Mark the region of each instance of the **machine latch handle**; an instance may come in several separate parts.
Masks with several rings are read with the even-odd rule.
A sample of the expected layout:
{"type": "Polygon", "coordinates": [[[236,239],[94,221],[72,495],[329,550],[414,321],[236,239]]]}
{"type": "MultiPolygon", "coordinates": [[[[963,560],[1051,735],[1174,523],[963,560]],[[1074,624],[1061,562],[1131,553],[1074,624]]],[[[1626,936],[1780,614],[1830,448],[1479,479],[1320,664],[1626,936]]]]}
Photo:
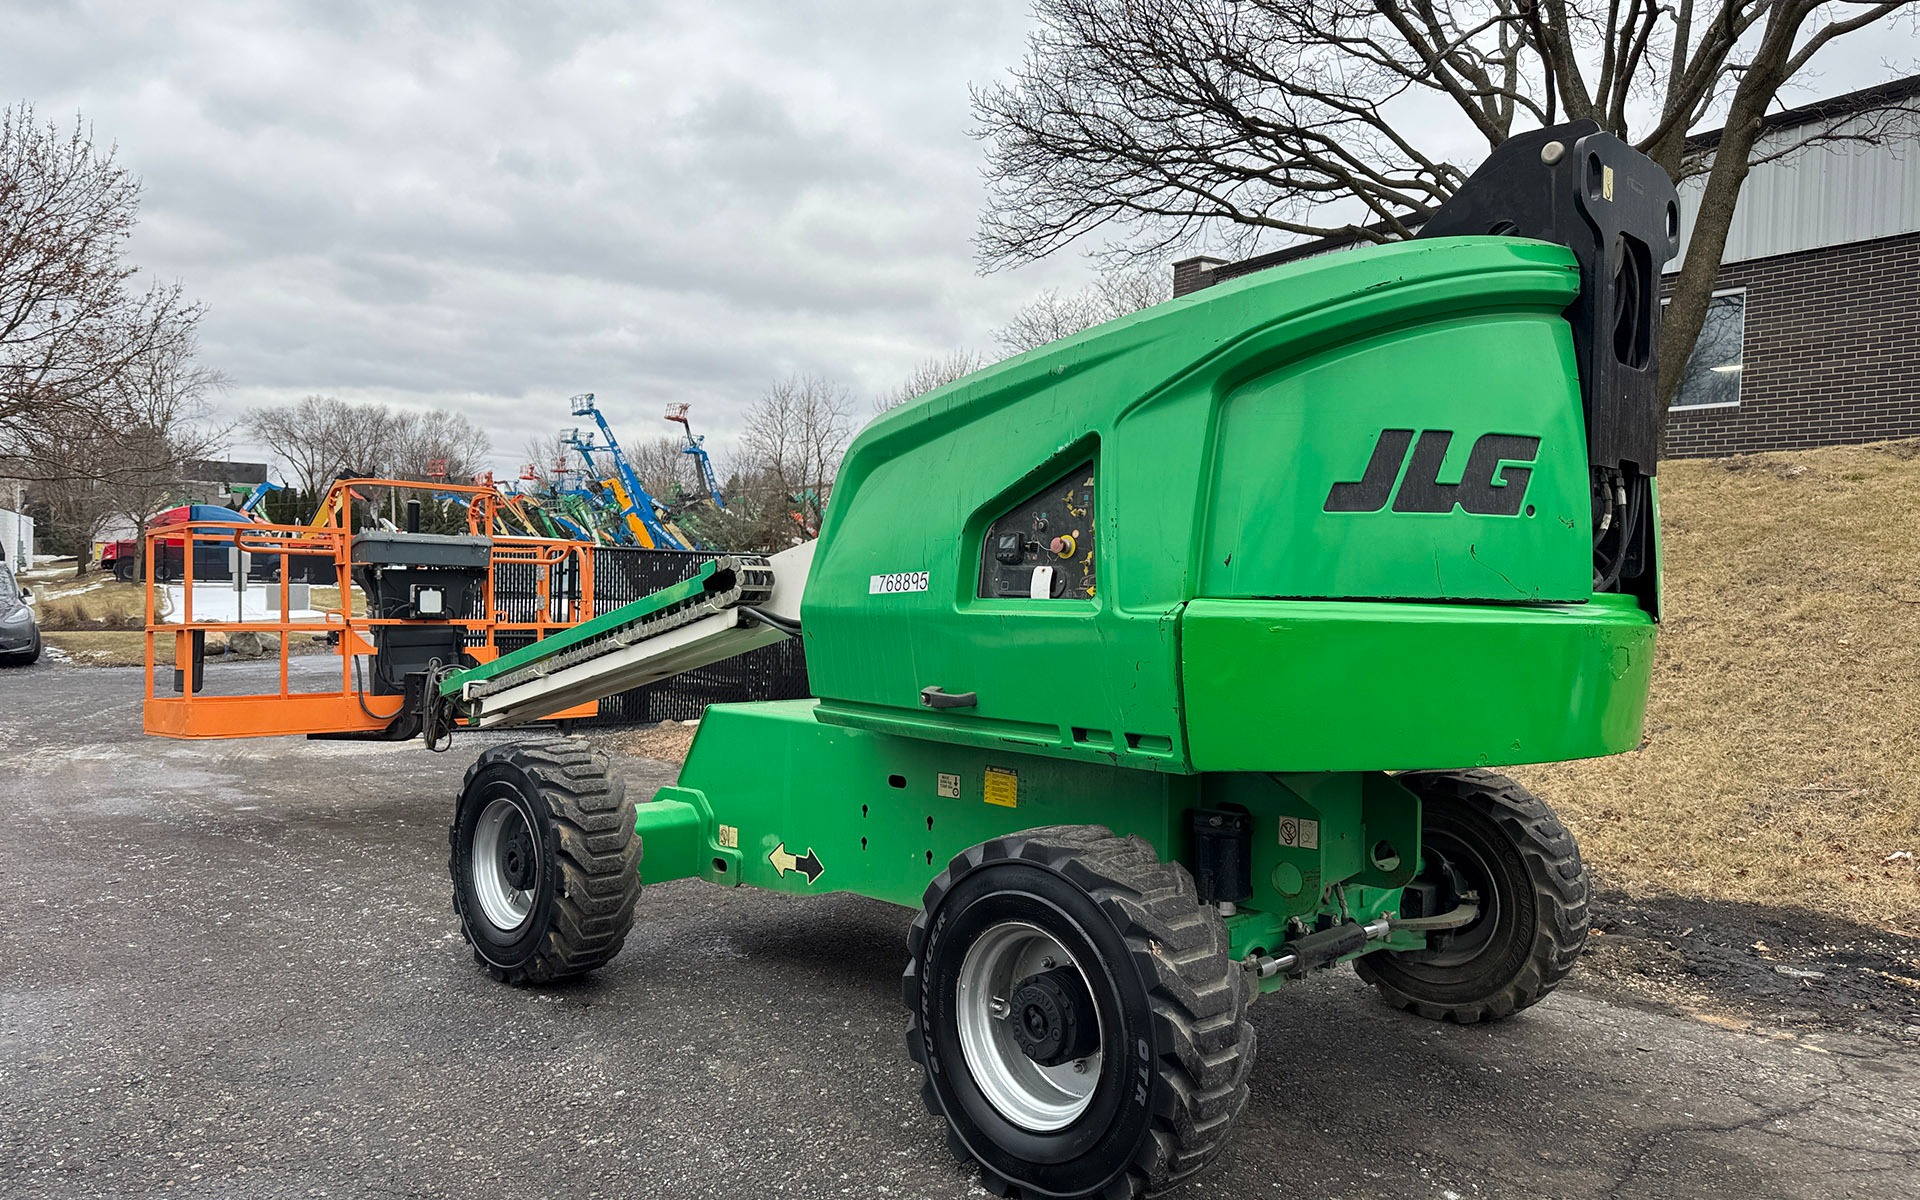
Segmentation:
{"type": "Polygon", "coordinates": [[[971,708],[977,706],[977,694],[971,691],[960,693],[948,693],[938,686],[929,686],[922,689],[920,696],[924,706],[936,709],[971,708]]]}

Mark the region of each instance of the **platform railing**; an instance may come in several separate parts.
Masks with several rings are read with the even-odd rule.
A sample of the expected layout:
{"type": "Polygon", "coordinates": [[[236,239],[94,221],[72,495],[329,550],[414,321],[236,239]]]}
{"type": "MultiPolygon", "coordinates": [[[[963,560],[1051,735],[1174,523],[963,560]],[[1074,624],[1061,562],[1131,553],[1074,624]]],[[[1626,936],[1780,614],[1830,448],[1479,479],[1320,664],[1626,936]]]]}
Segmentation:
{"type": "MultiPolygon", "coordinates": [[[[374,630],[383,625],[413,625],[421,622],[374,617],[355,611],[351,532],[329,523],[312,526],[196,521],[149,530],[145,545],[145,726],[148,733],[185,738],[263,736],[280,734],[373,733],[394,728],[404,715],[401,697],[372,691],[358,661],[375,653],[374,630]],[[204,666],[206,636],[213,634],[267,634],[276,638],[277,687],[240,694],[209,694],[204,666]],[[313,687],[293,676],[294,638],[331,637],[340,660],[338,674],[313,687]],[[332,560],[333,601],[294,610],[293,564],[318,559],[332,560]],[[158,564],[179,550],[180,579],[177,591],[157,576],[158,564]],[[170,688],[161,672],[163,639],[171,639],[174,667],[170,688]],[[263,593],[274,600],[272,609],[249,602],[263,593]],[[258,570],[263,558],[271,561],[270,571],[258,570]]],[[[593,548],[585,543],[534,538],[494,537],[479,611],[444,622],[465,630],[466,656],[483,663],[510,648],[591,618],[593,611],[593,548]],[[532,575],[531,604],[502,605],[501,572],[516,571],[532,575]]],[[[470,507],[469,528],[480,527],[482,501],[470,507]]],[[[322,506],[323,518],[345,510],[330,503],[322,506]]],[[[554,716],[590,716],[590,708],[554,716]]],[[[354,481],[361,487],[392,481],[354,481]]]]}

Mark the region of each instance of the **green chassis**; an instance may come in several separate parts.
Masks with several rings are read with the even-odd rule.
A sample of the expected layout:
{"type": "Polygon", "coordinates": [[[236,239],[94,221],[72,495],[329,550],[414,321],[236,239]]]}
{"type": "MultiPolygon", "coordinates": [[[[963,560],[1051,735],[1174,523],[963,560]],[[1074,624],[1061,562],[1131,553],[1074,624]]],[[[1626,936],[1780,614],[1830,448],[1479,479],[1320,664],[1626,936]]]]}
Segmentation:
{"type": "MultiPolygon", "coordinates": [[[[1236,804],[1253,815],[1252,897],[1226,920],[1234,959],[1275,951],[1286,941],[1288,918],[1366,921],[1398,911],[1402,888],[1419,869],[1420,803],[1390,776],[1381,772],[1164,774],[915,739],[832,725],[816,720],[815,700],[712,706],[677,783],[638,806],[636,827],[643,844],[642,874],[649,884],[690,877],[798,894],[851,891],[916,909],[929,882],[959,851],[1002,835],[1044,825],[1095,823],[1146,839],[1168,860],[1190,863],[1188,813],[1197,808],[1236,804]]],[[[1424,948],[1425,934],[1397,931],[1362,952],[1424,948]]],[[[1270,992],[1286,981],[1275,975],[1260,984],[1270,992]]]]}

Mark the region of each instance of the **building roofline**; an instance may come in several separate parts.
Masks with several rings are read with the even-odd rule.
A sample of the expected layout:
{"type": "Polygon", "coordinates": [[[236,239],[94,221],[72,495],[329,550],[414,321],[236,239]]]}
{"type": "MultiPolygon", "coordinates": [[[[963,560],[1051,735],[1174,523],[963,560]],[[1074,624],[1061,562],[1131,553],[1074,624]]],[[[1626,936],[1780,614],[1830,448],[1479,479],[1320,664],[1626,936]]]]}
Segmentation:
{"type": "MultiPolygon", "coordinates": [[[[1767,115],[1762,122],[1763,131],[1794,127],[1874,111],[1914,100],[1910,106],[1920,111],[1920,73],[1767,115]]],[[[1176,295],[1272,267],[1369,242],[1362,232],[1303,241],[1245,259],[1229,262],[1191,260],[1194,267],[1177,275],[1176,295]]],[[[1724,130],[1718,129],[1686,137],[1686,150],[1699,153],[1716,147],[1724,130]]],[[[1385,232],[1389,225],[1384,220],[1362,228],[1369,232],[1385,232]]]]}
{"type": "MultiPolygon", "coordinates": [[[[1898,102],[1920,98],[1920,75],[1912,75],[1767,115],[1762,122],[1762,131],[1796,127],[1821,121],[1829,121],[1858,113],[1872,111],[1894,105],[1898,102]]],[[[1685,146],[1690,151],[1710,150],[1721,140],[1723,128],[1687,136],[1685,146]]]]}

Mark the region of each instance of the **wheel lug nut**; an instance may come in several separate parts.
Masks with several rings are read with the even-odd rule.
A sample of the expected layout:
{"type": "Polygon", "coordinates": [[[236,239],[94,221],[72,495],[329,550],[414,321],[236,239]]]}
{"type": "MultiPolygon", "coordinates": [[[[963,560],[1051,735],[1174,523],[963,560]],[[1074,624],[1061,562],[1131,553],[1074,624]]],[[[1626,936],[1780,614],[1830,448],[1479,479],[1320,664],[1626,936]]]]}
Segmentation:
{"type": "Polygon", "coordinates": [[[1005,1019],[1010,1013],[1010,1006],[1007,1000],[995,996],[989,1003],[989,1012],[994,1019],[1001,1020],[1005,1019]]]}

